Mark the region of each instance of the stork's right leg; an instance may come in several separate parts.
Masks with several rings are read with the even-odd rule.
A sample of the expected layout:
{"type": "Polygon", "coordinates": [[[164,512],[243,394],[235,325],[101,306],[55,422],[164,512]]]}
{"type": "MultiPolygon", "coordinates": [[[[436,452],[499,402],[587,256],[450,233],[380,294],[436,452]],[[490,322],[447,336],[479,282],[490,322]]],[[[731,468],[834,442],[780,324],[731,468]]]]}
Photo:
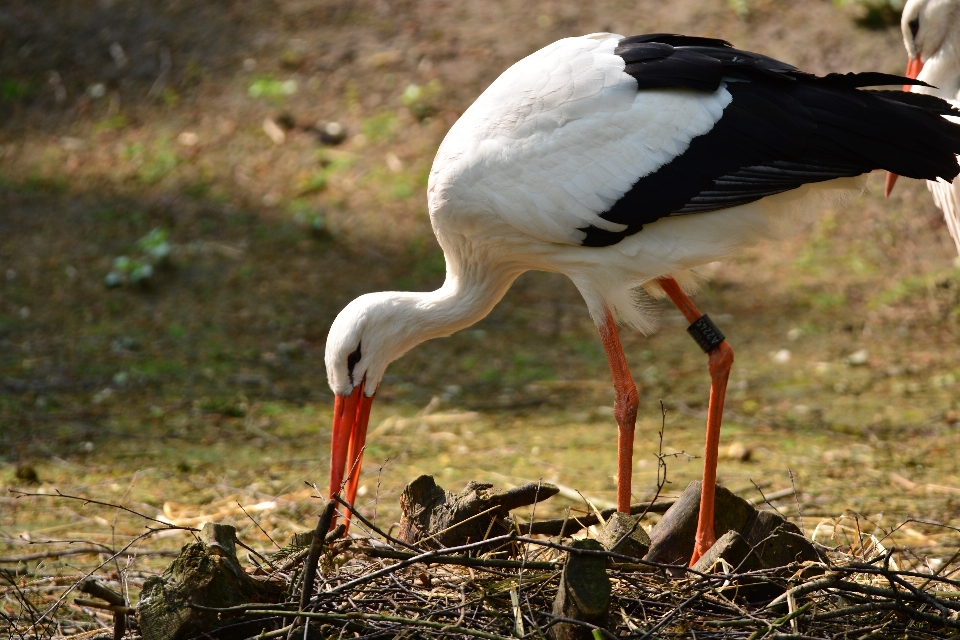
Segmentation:
{"type": "Polygon", "coordinates": [[[615,390],[615,416],[618,426],[618,464],[617,487],[617,510],[623,513],[630,514],[632,473],[632,458],[635,426],[639,401],[636,386],[631,376],[618,334],[615,321],[611,313],[607,311],[605,324],[599,328],[601,338],[611,371],[615,390]]]}

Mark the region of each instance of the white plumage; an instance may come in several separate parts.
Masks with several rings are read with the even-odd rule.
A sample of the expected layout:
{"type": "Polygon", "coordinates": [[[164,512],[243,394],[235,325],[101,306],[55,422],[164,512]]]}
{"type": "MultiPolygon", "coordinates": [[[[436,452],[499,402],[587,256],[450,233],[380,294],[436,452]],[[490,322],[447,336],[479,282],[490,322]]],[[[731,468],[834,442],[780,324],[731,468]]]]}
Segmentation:
{"type": "Polygon", "coordinates": [[[598,217],[629,190],[638,177],[649,174],[686,150],[692,138],[710,131],[731,99],[724,87],[712,93],[659,90],[638,92],[636,80],[624,72],[624,59],[613,53],[622,35],[596,34],[561,40],[525,58],[504,72],[457,121],[441,144],[430,177],[429,202],[435,223],[445,202],[473,202],[529,236],[545,242],[579,245],[585,234],[577,228],[592,224],[617,232],[625,227],[598,217]]]}

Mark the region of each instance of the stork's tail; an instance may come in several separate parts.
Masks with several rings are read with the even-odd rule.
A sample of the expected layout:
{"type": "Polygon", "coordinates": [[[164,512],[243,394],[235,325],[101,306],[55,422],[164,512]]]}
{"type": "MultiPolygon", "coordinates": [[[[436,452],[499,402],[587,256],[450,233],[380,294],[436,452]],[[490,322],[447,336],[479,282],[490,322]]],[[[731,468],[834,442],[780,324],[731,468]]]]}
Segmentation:
{"type": "Polygon", "coordinates": [[[871,123],[877,127],[875,143],[864,146],[864,150],[869,152],[879,168],[907,177],[935,181],[939,178],[951,182],[960,172],[957,157],[960,153],[960,125],[955,120],[960,113],[950,102],[931,95],[898,91],[864,91],[878,107],[870,110],[874,116],[871,123]]]}

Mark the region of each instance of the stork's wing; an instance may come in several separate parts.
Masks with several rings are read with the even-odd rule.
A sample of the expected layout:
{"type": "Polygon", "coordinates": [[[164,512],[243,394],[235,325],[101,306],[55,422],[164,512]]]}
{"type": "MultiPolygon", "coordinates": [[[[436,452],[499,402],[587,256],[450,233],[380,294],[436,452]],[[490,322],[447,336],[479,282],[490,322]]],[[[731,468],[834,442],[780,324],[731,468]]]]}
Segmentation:
{"type": "Polygon", "coordinates": [[[857,87],[905,83],[903,78],[878,74],[812,76],[771,58],[735,49],[721,40],[660,34],[628,38],[607,34],[560,40],[517,63],[496,80],[453,127],[439,150],[430,181],[431,210],[442,211],[445,200],[495,214],[518,229],[545,241],[601,246],[614,244],[660,218],[732,207],[814,182],[856,175],[881,167],[911,177],[952,179],[959,171],[953,155],[960,152],[960,128],[939,117],[949,109],[944,102],[913,94],[859,91],[857,87]]]}
{"type": "Polygon", "coordinates": [[[953,179],[960,171],[954,155],[960,147],[960,128],[939,117],[952,111],[945,101],[911,98],[912,94],[857,90],[865,86],[903,84],[902,77],[878,73],[834,74],[819,78],[764,56],[737,50],[718,40],[710,44],[689,41],[681,36],[654,35],[623,39],[615,51],[627,61],[625,71],[636,78],[640,88],[662,86],[687,87],[705,91],[724,85],[732,99],[713,128],[692,140],[688,148],[670,162],[642,177],[600,218],[627,226],[617,233],[597,226],[583,228],[587,235],[583,244],[597,246],[611,245],[660,217],[716,210],[744,204],[809,183],[859,175],[881,167],[904,176],[953,179]]]}

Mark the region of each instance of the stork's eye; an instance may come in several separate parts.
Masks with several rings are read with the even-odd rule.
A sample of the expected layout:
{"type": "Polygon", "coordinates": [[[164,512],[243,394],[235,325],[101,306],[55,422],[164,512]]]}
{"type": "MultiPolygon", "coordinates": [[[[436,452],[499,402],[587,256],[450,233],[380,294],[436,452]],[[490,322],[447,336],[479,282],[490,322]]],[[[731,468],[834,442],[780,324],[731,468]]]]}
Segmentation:
{"type": "Polygon", "coordinates": [[[920,24],[919,23],[919,17],[917,17],[907,23],[911,31],[914,40],[916,39],[919,29],[920,24]]]}
{"type": "Polygon", "coordinates": [[[362,343],[361,341],[355,351],[348,355],[347,360],[348,374],[351,385],[354,384],[353,375],[354,369],[356,365],[360,360],[362,356],[361,349],[362,343]]]}

